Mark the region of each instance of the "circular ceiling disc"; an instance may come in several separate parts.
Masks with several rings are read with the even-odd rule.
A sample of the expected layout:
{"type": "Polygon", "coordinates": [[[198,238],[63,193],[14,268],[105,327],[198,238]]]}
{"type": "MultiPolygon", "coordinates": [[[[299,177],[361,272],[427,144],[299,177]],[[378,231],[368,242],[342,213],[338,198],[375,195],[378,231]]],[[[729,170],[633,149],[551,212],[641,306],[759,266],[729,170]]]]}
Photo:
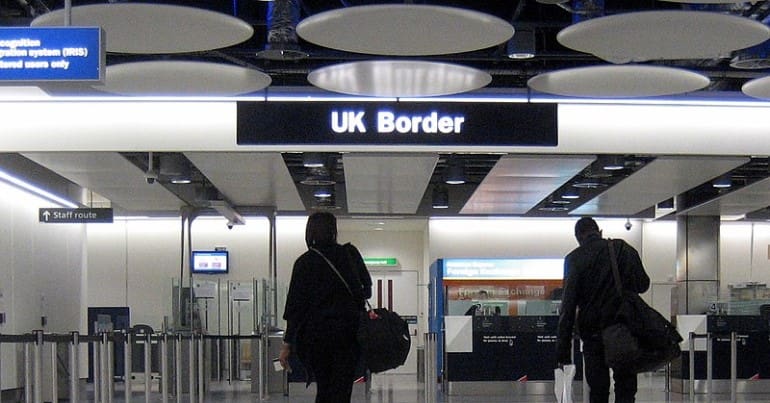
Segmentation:
{"type": "Polygon", "coordinates": [[[594,55],[609,62],[616,63],[642,62],[651,60],[706,59],[718,58],[733,51],[753,46],[770,39],[770,28],[760,22],[746,18],[713,12],[670,10],[626,13],[591,19],[569,26],[558,33],[557,38],[558,42],[569,48],[594,55]]]}
{"type": "Polygon", "coordinates": [[[770,100],[770,76],[754,79],[747,82],[742,86],[742,92],[746,95],[756,98],[767,100],[770,100]]]}
{"type": "Polygon", "coordinates": [[[335,9],[310,16],[299,23],[296,30],[298,35],[307,41],[328,48],[357,53],[392,56],[424,56],[461,53],[495,46],[508,40],[513,36],[514,30],[511,24],[497,17],[475,11],[451,7],[407,4],[388,4],[358,6],[335,9]]]}
{"type": "Polygon", "coordinates": [[[384,97],[424,97],[457,94],[481,88],[491,83],[491,77],[488,73],[468,67],[444,63],[416,61],[362,61],[329,66],[312,71],[308,76],[308,81],[315,86],[326,90],[345,94],[384,97]]]}
{"type": "Polygon", "coordinates": [[[110,93],[135,96],[176,96],[180,95],[215,96],[231,96],[245,94],[261,90],[270,85],[271,79],[268,75],[256,70],[244,68],[236,66],[205,62],[179,61],[149,61],[126,63],[108,66],[105,75],[105,84],[94,88],[110,93]]]}
{"type": "Polygon", "coordinates": [[[567,69],[538,75],[528,80],[528,86],[533,90],[545,93],[567,96],[599,98],[622,98],[655,96],[679,94],[695,91],[703,88],[709,84],[710,80],[702,75],[682,69],[656,66],[630,65],[608,65],[567,69]]]}
{"type": "MultiPolygon", "coordinates": [[[[99,26],[104,29],[106,37],[105,43],[107,52],[135,54],[163,54],[205,51],[231,46],[248,40],[254,33],[253,27],[245,21],[222,13],[190,7],[144,3],[111,3],[71,7],[71,26],[99,26]]],[[[37,17],[32,21],[31,26],[64,26],[64,10],[60,9],[37,17]]]]}

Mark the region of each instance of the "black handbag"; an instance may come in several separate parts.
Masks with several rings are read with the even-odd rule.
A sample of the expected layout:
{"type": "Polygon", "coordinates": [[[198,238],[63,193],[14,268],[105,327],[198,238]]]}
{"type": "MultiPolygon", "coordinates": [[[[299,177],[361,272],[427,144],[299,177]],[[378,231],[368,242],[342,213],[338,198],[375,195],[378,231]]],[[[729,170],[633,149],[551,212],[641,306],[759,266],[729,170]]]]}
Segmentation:
{"type": "Polygon", "coordinates": [[[648,305],[637,293],[623,290],[614,249],[611,239],[608,244],[615,285],[620,297],[620,302],[614,323],[604,328],[602,334],[605,357],[605,362],[610,368],[637,373],[657,370],[662,367],[681,354],[680,344],[683,339],[676,329],[674,325],[653,308],[648,305]]]}
{"type": "MultiPolygon", "coordinates": [[[[374,373],[382,372],[403,365],[407,358],[411,345],[411,337],[408,327],[408,323],[396,313],[385,308],[372,309],[367,300],[368,311],[361,313],[356,337],[360,347],[365,366],[370,371],[374,373]]],[[[352,297],[357,298],[347,282],[334,265],[328,258],[315,248],[310,248],[324,259],[343,283],[352,297]]]]}

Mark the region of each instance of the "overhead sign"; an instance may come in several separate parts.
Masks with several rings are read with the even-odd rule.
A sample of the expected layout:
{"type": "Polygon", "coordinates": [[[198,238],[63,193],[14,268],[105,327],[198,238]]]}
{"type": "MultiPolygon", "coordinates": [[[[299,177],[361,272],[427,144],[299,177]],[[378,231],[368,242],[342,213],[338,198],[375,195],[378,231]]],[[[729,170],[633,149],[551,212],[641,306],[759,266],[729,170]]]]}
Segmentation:
{"type": "Polygon", "coordinates": [[[39,222],[46,223],[113,223],[113,208],[39,208],[39,222]]]}
{"type": "Polygon", "coordinates": [[[105,63],[105,52],[102,29],[98,27],[0,27],[0,82],[81,81],[102,82],[105,63]]]}
{"type": "Polygon", "coordinates": [[[288,145],[305,144],[328,145],[444,145],[467,146],[556,146],[558,142],[557,127],[557,105],[542,103],[484,103],[462,102],[456,103],[420,102],[252,102],[238,102],[237,141],[238,145],[288,145]]]}
{"type": "Polygon", "coordinates": [[[507,259],[485,258],[470,259],[462,258],[444,258],[443,279],[508,279],[512,280],[535,279],[550,279],[559,280],[563,279],[564,260],[560,258],[515,258],[507,259]]]}

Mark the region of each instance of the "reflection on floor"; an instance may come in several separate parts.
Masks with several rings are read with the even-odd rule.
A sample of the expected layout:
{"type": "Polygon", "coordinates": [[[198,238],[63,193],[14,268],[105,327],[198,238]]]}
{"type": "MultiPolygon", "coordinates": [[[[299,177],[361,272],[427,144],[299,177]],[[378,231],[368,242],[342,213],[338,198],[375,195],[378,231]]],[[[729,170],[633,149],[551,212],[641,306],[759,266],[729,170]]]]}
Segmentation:
{"type": "MultiPolygon", "coordinates": [[[[370,393],[365,393],[364,385],[357,385],[352,403],[425,403],[423,383],[417,382],[416,375],[391,375],[383,374],[372,377],[370,393]]],[[[639,391],[636,402],[671,402],[726,403],[731,401],[730,394],[697,394],[693,401],[688,395],[665,391],[665,377],[661,374],[641,374],[639,380],[639,391]]],[[[483,387],[472,394],[447,396],[438,389],[436,403],[491,403],[514,402],[555,402],[554,394],[496,393],[485,393],[483,387]]],[[[234,403],[259,402],[259,396],[250,392],[250,384],[246,382],[231,383],[224,382],[212,384],[203,401],[207,403],[212,402],[230,402],[234,403]]],[[[293,385],[291,396],[285,396],[281,393],[276,393],[266,397],[263,401],[283,403],[313,403],[313,384],[306,390],[303,385],[293,385]]],[[[770,393],[754,393],[752,394],[737,394],[735,402],[770,402],[770,393]]],[[[136,389],[130,400],[136,402],[145,401],[144,393],[136,389]]],[[[113,402],[124,402],[123,393],[116,391],[113,402]]],[[[153,392],[150,401],[161,402],[161,396],[153,392]]],[[[577,392],[574,402],[583,402],[582,395],[577,392]]],[[[189,396],[183,395],[183,402],[189,402],[189,396]]],[[[177,398],[172,396],[168,401],[175,402],[177,398]]],[[[513,385],[513,390],[517,390],[518,385],[513,385]]]]}
{"type": "MultiPolygon", "coordinates": [[[[417,381],[416,375],[393,375],[383,374],[373,376],[369,393],[366,393],[364,384],[356,385],[352,403],[491,403],[514,402],[555,402],[554,394],[548,393],[535,394],[519,393],[520,388],[518,384],[512,386],[513,393],[485,393],[483,387],[471,394],[449,396],[438,390],[436,402],[425,402],[423,383],[417,381]]],[[[292,385],[290,396],[286,396],[282,393],[274,393],[261,400],[256,393],[251,393],[251,384],[247,381],[225,382],[212,383],[202,402],[221,402],[242,403],[249,402],[312,403],[314,399],[314,384],[307,388],[302,385],[292,385]]],[[[665,391],[665,378],[662,373],[640,375],[636,402],[673,402],[724,403],[731,402],[730,394],[696,394],[692,401],[689,395],[665,391]]],[[[770,393],[737,393],[735,402],[746,403],[770,402],[770,393]]],[[[144,388],[134,388],[131,398],[132,402],[145,401],[144,388]]],[[[125,402],[123,390],[115,390],[113,402],[125,402]]],[[[162,402],[160,395],[155,388],[147,401],[162,402]]],[[[575,403],[584,401],[578,385],[576,385],[577,392],[574,398],[575,403]]],[[[188,394],[183,394],[181,401],[186,402],[190,400],[188,394]]],[[[169,396],[168,401],[173,402],[177,401],[176,396],[169,396]]],[[[86,389],[86,395],[92,397],[93,390],[86,389]]],[[[93,402],[93,399],[80,399],[86,402],[93,402]]]]}

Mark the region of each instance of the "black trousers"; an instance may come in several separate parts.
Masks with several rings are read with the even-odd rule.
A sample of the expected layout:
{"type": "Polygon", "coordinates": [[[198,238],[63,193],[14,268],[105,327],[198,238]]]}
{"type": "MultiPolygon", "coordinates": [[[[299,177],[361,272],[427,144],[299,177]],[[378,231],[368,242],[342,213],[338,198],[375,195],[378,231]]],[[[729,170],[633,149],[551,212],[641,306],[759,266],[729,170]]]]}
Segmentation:
{"type": "Polygon", "coordinates": [[[309,360],[314,374],[317,388],[315,403],[350,403],[358,356],[358,349],[356,343],[342,343],[338,344],[327,344],[321,348],[316,348],[310,354],[309,360]]]}
{"type": "MultiPolygon", "coordinates": [[[[585,372],[586,380],[590,388],[590,403],[608,403],[610,390],[610,369],[606,366],[604,358],[604,350],[600,334],[587,337],[582,338],[583,344],[583,357],[585,364],[585,372]]],[[[634,403],[637,390],[637,374],[620,371],[613,371],[615,398],[615,403],[634,403]]]]}

